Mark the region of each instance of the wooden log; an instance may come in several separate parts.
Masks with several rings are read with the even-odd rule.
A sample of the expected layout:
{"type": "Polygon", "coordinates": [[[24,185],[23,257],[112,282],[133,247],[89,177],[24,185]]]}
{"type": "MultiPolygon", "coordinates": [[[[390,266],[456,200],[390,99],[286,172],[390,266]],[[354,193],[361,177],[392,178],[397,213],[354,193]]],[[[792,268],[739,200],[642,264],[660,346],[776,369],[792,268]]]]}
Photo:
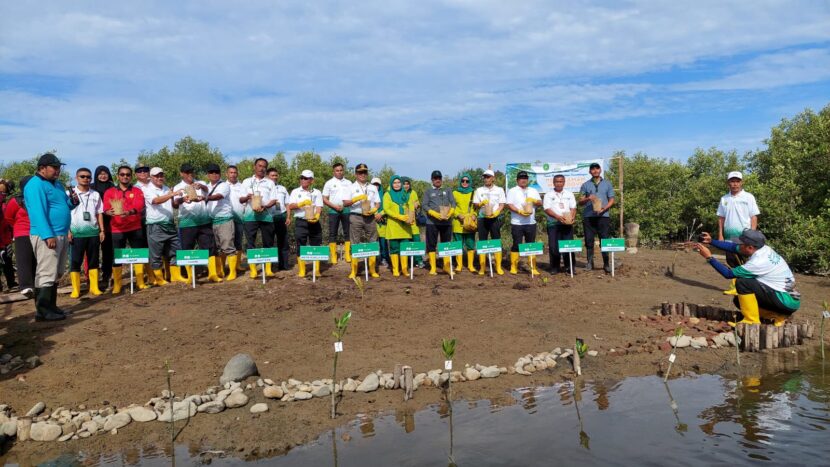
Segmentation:
{"type": "Polygon", "coordinates": [[[791,347],[797,344],[797,327],[792,323],[788,323],[784,325],[784,342],[783,347],[791,347]]]}
{"type": "Polygon", "coordinates": [[[768,347],[772,349],[776,349],[780,346],[778,344],[779,340],[778,335],[778,330],[779,328],[775,326],[771,326],[769,329],[770,341],[770,347],[768,347]]]}
{"type": "Polygon", "coordinates": [[[814,326],[812,323],[809,323],[807,327],[807,332],[806,337],[812,339],[814,336],[815,327],[814,326]]]}
{"type": "Polygon", "coordinates": [[[695,304],[686,304],[687,308],[688,306],[690,311],[691,316],[701,318],[700,312],[698,310],[698,306],[695,304]]]}
{"type": "Polygon", "coordinates": [[[685,304],[687,303],[682,303],[680,304],[679,304],[682,310],[682,313],[684,317],[692,317],[690,308],[685,304]]]}
{"type": "Polygon", "coordinates": [[[807,337],[808,331],[808,325],[807,323],[803,323],[799,325],[799,337],[798,335],[799,344],[802,344],[807,337]]]}
{"type": "Polygon", "coordinates": [[[401,386],[402,366],[399,364],[395,364],[393,372],[393,378],[394,380],[392,389],[397,389],[401,388],[401,386]]]}
{"type": "Polygon", "coordinates": [[[768,325],[763,325],[763,323],[760,327],[760,350],[771,349],[771,332],[768,325]]]}
{"type": "Polygon", "coordinates": [[[677,309],[676,304],[672,303],[673,304],[669,304],[669,314],[672,315],[676,315],[677,313],[677,309]]]}
{"type": "Polygon", "coordinates": [[[404,378],[404,400],[406,401],[412,398],[414,389],[413,375],[413,371],[411,367],[407,365],[402,367],[403,374],[404,378]]]}
{"type": "Polygon", "coordinates": [[[745,351],[746,351],[746,341],[747,341],[745,337],[745,325],[743,324],[736,324],[736,331],[737,335],[740,340],[739,346],[740,350],[745,351]]]}
{"type": "Polygon", "coordinates": [[[661,303],[661,315],[663,316],[667,316],[669,313],[669,304],[668,302],[665,302],[661,303]]]}
{"type": "Polygon", "coordinates": [[[779,348],[783,348],[786,346],[784,345],[785,339],[785,326],[780,326],[782,327],[778,327],[777,331],[778,335],[778,346],[779,348]]]}
{"type": "Polygon", "coordinates": [[[754,324],[749,326],[749,338],[750,348],[752,352],[758,352],[760,349],[760,324],[754,324]]]}

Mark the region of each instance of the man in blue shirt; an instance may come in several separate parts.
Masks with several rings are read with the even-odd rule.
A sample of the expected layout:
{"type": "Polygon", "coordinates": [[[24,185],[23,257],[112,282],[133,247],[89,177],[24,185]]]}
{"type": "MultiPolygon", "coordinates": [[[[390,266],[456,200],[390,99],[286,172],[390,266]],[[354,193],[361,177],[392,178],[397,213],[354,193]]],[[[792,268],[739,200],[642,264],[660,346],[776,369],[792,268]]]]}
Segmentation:
{"type": "Polygon", "coordinates": [[[30,220],[30,239],[36,259],[35,290],[36,321],[53,321],[66,319],[66,314],[56,306],[57,297],[57,282],[65,267],[67,252],[67,235],[71,221],[71,211],[77,203],[77,197],[70,199],[58,181],[63,164],[54,154],[46,153],[40,157],[36,174],[26,185],[24,192],[26,207],[30,220]]]}
{"type": "MultiPolygon", "coordinates": [[[[583,221],[585,244],[587,260],[585,270],[593,270],[593,257],[595,236],[604,239],[610,237],[610,217],[609,210],[615,203],[614,189],[611,183],[601,177],[602,167],[597,163],[592,163],[589,168],[592,179],[585,182],[580,188],[581,198],[578,203],[584,206],[583,213],[583,221]]],[[[606,273],[611,273],[608,253],[602,253],[603,266],[606,273]]]]}

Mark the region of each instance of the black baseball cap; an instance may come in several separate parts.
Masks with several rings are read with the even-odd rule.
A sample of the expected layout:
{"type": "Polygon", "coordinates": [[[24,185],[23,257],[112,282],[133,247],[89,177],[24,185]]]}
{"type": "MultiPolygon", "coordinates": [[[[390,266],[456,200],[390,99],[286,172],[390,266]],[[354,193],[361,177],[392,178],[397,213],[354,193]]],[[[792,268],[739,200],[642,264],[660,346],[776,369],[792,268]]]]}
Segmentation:
{"type": "Polygon", "coordinates": [[[145,172],[150,172],[150,167],[144,164],[140,164],[136,166],[135,171],[136,173],[145,172]]]}
{"type": "Polygon", "coordinates": [[[221,170],[218,164],[212,163],[207,166],[206,171],[207,173],[216,172],[214,173],[219,173],[222,171],[221,170]]]}
{"type": "Polygon", "coordinates": [[[60,161],[54,154],[50,153],[45,153],[39,158],[38,163],[38,167],[45,166],[49,166],[59,168],[65,164],[60,161]]]}
{"type": "Polygon", "coordinates": [[[516,177],[518,181],[518,179],[528,179],[529,177],[528,173],[526,171],[522,170],[523,171],[519,171],[516,177]]]}
{"type": "Polygon", "coordinates": [[[180,172],[185,173],[192,173],[195,171],[193,166],[189,163],[183,163],[180,168],[180,172]]]}
{"type": "Polygon", "coordinates": [[[355,168],[355,173],[367,172],[367,174],[369,170],[366,164],[364,163],[359,163],[355,168]]]}
{"type": "Polygon", "coordinates": [[[589,171],[591,169],[597,168],[601,169],[601,165],[599,163],[593,162],[595,163],[591,163],[589,167],[589,171]]]}
{"type": "Polygon", "coordinates": [[[763,233],[759,230],[745,229],[739,237],[734,242],[738,244],[743,244],[756,247],[757,248],[762,248],[766,244],[766,239],[763,233]]]}
{"type": "Polygon", "coordinates": [[[438,170],[434,170],[431,175],[431,179],[433,180],[438,179],[442,179],[442,173],[438,170]]]}

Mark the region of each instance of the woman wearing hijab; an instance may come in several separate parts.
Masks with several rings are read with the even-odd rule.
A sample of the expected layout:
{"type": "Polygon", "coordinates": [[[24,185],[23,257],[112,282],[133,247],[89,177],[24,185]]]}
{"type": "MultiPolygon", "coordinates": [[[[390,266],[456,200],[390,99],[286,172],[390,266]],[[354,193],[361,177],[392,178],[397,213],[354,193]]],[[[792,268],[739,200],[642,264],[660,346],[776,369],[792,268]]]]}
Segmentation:
{"type": "Polygon", "coordinates": [[[23,191],[31,176],[21,178],[18,195],[11,199],[5,208],[4,213],[5,221],[12,226],[14,239],[15,257],[20,293],[29,298],[34,297],[34,284],[36,260],[29,235],[30,231],[30,221],[25,206],[23,195],[23,191]]]}
{"type": "Polygon", "coordinates": [[[389,188],[383,198],[383,208],[387,218],[386,237],[389,244],[390,260],[394,277],[398,277],[401,273],[408,275],[406,257],[400,257],[400,247],[403,240],[412,240],[412,226],[414,222],[414,205],[408,192],[404,189],[402,177],[395,175],[391,178],[389,188]]]}
{"type": "MultiPolygon", "coordinates": [[[[412,182],[411,178],[405,176],[402,178],[404,189],[409,195],[414,211],[417,211],[420,207],[420,203],[419,198],[416,192],[412,191],[412,182]]],[[[415,223],[411,224],[412,234],[412,242],[421,242],[420,229],[416,221],[415,223]]],[[[416,256],[414,262],[416,266],[423,267],[424,262],[423,257],[416,256]]]]}
{"type": "MultiPolygon", "coordinates": [[[[114,253],[111,226],[111,216],[104,215],[104,228],[105,236],[104,240],[101,244],[101,259],[99,283],[99,289],[103,291],[107,289],[112,275],[112,269],[114,262],[114,253]]],[[[99,165],[94,172],[91,188],[97,192],[103,200],[105,190],[115,186],[112,180],[110,169],[103,165],[99,165]]]]}
{"type": "MultiPolygon", "coordinates": [[[[453,192],[453,196],[456,203],[456,208],[452,223],[454,240],[462,242],[463,248],[466,252],[468,268],[470,272],[477,272],[474,266],[475,250],[475,231],[470,232],[464,229],[464,219],[469,215],[476,215],[472,200],[473,193],[472,178],[467,172],[461,174],[459,184],[453,192]]],[[[456,257],[457,262],[456,271],[461,273],[463,264],[463,254],[456,257]]]]}

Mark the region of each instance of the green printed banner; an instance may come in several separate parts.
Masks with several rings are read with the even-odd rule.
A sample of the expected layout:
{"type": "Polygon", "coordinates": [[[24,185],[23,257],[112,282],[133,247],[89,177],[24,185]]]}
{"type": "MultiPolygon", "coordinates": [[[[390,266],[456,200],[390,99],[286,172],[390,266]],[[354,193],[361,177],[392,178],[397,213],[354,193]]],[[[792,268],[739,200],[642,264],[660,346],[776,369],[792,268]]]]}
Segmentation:
{"type": "Polygon", "coordinates": [[[351,254],[352,258],[359,259],[373,257],[380,255],[380,246],[378,242],[374,242],[370,243],[352,244],[351,247],[351,254]]]}
{"type": "Polygon", "coordinates": [[[620,252],[625,251],[625,238],[610,238],[608,239],[601,239],[601,252],[620,252]]]}
{"type": "Polygon", "coordinates": [[[426,254],[426,249],[425,242],[402,242],[400,256],[422,256],[426,254]]]}
{"type": "Polygon", "coordinates": [[[455,256],[463,254],[463,247],[461,241],[452,241],[450,242],[438,243],[437,248],[438,257],[446,257],[455,256]]]}
{"type": "Polygon", "coordinates": [[[326,261],[330,259],[330,254],[328,246],[300,246],[300,259],[307,261],[326,261]]]}
{"type": "Polygon", "coordinates": [[[562,240],[558,241],[558,244],[560,253],[577,253],[581,252],[583,247],[582,240],[562,240]]]}
{"type": "Polygon", "coordinates": [[[497,253],[502,251],[502,244],[500,239],[493,239],[489,240],[485,240],[476,242],[476,251],[478,254],[482,254],[497,253]]]}
{"type": "Polygon", "coordinates": [[[519,255],[523,257],[539,255],[543,254],[544,250],[544,246],[543,242],[533,242],[529,243],[525,243],[519,244],[519,255]]]}
{"type": "Polygon", "coordinates": [[[149,249],[145,248],[137,248],[133,249],[114,249],[114,264],[144,264],[149,263],[149,249]]]}
{"type": "Polygon", "coordinates": [[[176,261],[178,266],[203,265],[208,265],[210,255],[209,254],[209,250],[178,250],[176,253],[176,261]]]}
{"type": "Polygon", "coordinates": [[[251,249],[247,250],[247,258],[249,264],[256,264],[273,263],[278,262],[278,248],[260,248],[258,249],[251,249]]]}

